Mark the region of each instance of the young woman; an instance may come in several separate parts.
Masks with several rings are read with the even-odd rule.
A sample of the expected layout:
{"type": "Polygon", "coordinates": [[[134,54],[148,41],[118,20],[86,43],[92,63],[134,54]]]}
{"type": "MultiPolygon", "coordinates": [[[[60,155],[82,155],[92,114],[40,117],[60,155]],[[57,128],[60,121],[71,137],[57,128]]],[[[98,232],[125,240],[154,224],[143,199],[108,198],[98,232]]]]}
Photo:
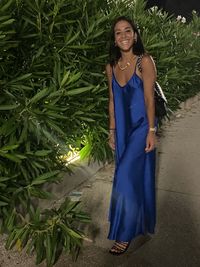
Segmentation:
{"type": "Polygon", "coordinates": [[[110,55],[110,62],[106,67],[109,89],[109,145],[115,151],[116,161],[116,165],[109,214],[110,228],[108,238],[115,241],[109,252],[115,255],[120,255],[126,251],[132,239],[141,234],[154,233],[155,221],[155,157],[156,127],[154,93],[154,85],[156,78],[156,69],[152,57],[146,54],[137,28],[131,20],[125,17],[119,17],[113,24],[111,36],[110,55]]]}

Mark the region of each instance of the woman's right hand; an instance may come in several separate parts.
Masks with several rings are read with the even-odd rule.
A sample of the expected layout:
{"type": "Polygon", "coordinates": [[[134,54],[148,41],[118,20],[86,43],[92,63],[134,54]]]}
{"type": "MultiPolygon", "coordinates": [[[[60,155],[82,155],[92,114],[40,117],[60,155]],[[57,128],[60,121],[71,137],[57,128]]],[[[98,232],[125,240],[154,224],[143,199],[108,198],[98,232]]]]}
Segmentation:
{"type": "Polygon", "coordinates": [[[111,131],[109,134],[108,143],[111,149],[114,150],[115,150],[115,131],[111,131]]]}

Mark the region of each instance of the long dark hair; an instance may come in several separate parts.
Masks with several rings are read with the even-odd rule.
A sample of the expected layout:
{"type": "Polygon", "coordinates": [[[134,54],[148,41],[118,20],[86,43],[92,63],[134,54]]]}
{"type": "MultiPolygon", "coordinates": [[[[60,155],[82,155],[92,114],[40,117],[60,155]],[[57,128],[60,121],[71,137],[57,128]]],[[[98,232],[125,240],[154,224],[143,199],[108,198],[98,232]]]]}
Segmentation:
{"type": "Polygon", "coordinates": [[[140,55],[145,53],[144,47],[138,30],[136,26],[132,20],[127,17],[123,16],[120,16],[113,22],[111,30],[110,46],[109,51],[109,62],[111,66],[114,66],[118,61],[121,56],[121,53],[119,47],[115,46],[115,34],[114,29],[116,25],[119,21],[124,21],[128,22],[131,26],[135,34],[136,32],[137,34],[137,40],[134,44],[132,48],[133,53],[136,55],[140,55]]]}

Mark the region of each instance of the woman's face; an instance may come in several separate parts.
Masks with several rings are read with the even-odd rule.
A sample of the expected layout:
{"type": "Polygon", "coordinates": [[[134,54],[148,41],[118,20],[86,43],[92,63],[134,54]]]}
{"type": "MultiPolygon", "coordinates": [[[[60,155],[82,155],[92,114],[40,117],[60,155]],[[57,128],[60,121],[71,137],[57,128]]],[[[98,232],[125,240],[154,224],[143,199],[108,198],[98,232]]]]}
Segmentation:
{"type": "Polygon", "coordinates": [[[119,47],[120,50],[125,51],[129,51],[132,47],[134,43],[135,35],[134,31],[131,25],[126,21],[122,20],[122,21],[117,22],[114,28],[115,44],[115,45],[119,47]]]}

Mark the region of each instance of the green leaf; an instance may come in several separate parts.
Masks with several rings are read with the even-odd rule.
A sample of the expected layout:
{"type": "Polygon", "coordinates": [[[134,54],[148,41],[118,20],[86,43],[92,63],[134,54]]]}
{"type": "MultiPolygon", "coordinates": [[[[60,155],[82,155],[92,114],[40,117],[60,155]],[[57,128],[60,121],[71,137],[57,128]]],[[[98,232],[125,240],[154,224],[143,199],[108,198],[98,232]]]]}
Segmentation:
{"type": "Polygon", "coordinates": [[[43,98],[48,95],[49,91],[49,88],[44,88],[44,89],[38,92],[34,97],[30,99],[29,104],[37,103],[38,102],[43,98]]]}
{"type": "Polygon", "coordinates": [[[83,160],[89,156],[91,152],[91,144],[87,143],[80,151],[79,153],[81,161],[82,160],[83,160]]]}
{"type": "MultiPolygon", "coordinates": [[[[57,125],[52,121],[50,120],[46,120],[47,124],[54,130],[63,136],[65,136],[65,132],[63,132],[63,130],[57,125]]],[[[56,115],[55,116],[56,118],[56,115]]]]}
{"type": "Polygon", "coordinates": [[[164,41],[162,42],[157,42],[153,44],[149,45],[148,44],[148,49],[152,49],[156,48],[167,47],[170,43],[170,41],[164,41]]]}
{"type": "Polygon", "coordinates": [[[12,177],[2,177],[1,175],[0,180],[0,182],[2,182],[12,179],[12,177]]]}
{"type": "Polygon", "coordinates": [[[72,77],[70,77],[68,82],[65,84],[68,85],[77,81],[81,78],[82,74],[83,73],[79,72],[77,73],[70,76],[72,77]]]}
{"type": "MultiPolygon", "coordinates": [[[[6,20],[10,19],[10,15],[5,15],[7,16],[1,16],[0,18],[0,22],[4,20],[6,20]]],[[[1,7],[0,12],[2,9],[1,7]]],[[[2,33],[1,31],[0,34],[2,33]]]]}
{"type": "Polygon", "coordinates": [[[26,228],[22,234],[19,240],[21,241],[21,247],[24,248],[28,242],[29,240],[30,231],[29,228],[26,228]]]}
{"type": "Polygon", "coordinates": [[[2,6],[0,10],[2,13],[4,12],[12,5],[13,1],[14,0],[8,0],[10,1],[6,1],[8,2],[2,6]]]}
{"type": "Polygon", "coordinates": [[[45,46],[41,46],[38,50],[35,56],[35,58],[39,58],[42,53],[43,53],[45,46]]]}
{"type": "Polygon", "coordinates": [[[13,229],[14,223],[16,216],[16,212],[14,208],[9,215],[7,219],[6,217],[6,226],[9,231],[12,231],[13,229]]]}
{"type": "Polygon", "coordinates": [[[6,206],[10,203],[5,203],[7,202],[0,201],[0,206],[6,206]]]}
{"type": "Polygon", "coordinates": [[[27,74],[20,76],[10,81],[9,84],[12,84],[20,81],[29,79],[32,75],[32,73],[27,73],[27,74]]]}
{"type": "Polygon", "coordinates": [[[93,89],[93,86],[86,86],[88,87],[83,87],[75,89],[70,90],[66,92],[66,95],[71,95],[69,96],[74,95],[81,94],[85,92],[89,91],[93,89]]]}
{"type": "Polygon", "coordinates": [[[82,239],[83,237],[81,234],[74,230],[67,227],[65,224],[61,223],[59,224],[62,229],[66,235],[68,235],[73,238],[76,239],[82,239]]]}
{"type": "Polygon", "coordinates": [[[75,215],[75,219],[77,219],[81,222],[87,223],[91,223],[91,216],[87,215],[89,214],[78,212],[80,213],[76,213],[75,215]]]}
{"type": "Polygon", "coordinates": [[[45,169],[45,165],[43,165],[36,161],[32,162],[32,165],[39,169],[43,169],[44,170],[45,169]]]}
{"type": "Polygon", "coordinates": [[[47,232],[46,237],[46,257],[47,267],[51,267],[52,266],[51,262],[52,254],[52,248],[51,237],[49,232],[47,232]]]}
{"type": "Polygon", "coordinates": [[[95,120],[91,118],[80,116],[79,118],[84,121],[91,122],[95,122],[95,120]]]}
{"type": "Polygon", "coordinates": [[[101,131],[107,135],[108,135],[109,131],[108,133],[108,130],[103,127],[99,125],[98,127],[100,130],[101,131]]]}
{"type": "Polygon", "coordinates": [[[2,153],[0,150],[0,156],[15,162],[18,163],[19,163],[22,161],[18,158],[20,157],[18,157],[14,154],[2,153]]]}
{"type": "Polygon", "coordinates": [[[51,152],[52,154],[52,150],[39,150],[35,152],[34,155],[37,156],[41,157],[49,155],[51,152]]]}
{"type": "Polygon", "coordinates": [[[48,172],[37,177],[32,181],[31,186],[35,185],[39,185],[45,183],[46,181],[47,183],[49,179],[58,175],[60,172],[59,170],[55,170],[57,171],[48,172]]]}
{"type": "Polygon", "coordinates": [[[43,199],[52,199],[56,197],[51,193],[40,189],[35,187],[30,187],[29,190],[30,194],[35,197],[43,199]]]}
{"type": "Polygon", "coordinates": [[[19,145],[17,144],[15,145],[10,145],[4,146],[0,148],[0,151],[4,151],[13,150],[19,147],[19,145]]]}
{"type": "Polygon", "coordinates": [[[46,255],[46,252],[44,248],[45,248],[44,241],[45,236],[44,233],[38,233],[38,234],[34,241],[35,241],[36,258],[36,263],[37,265],[41,263],[44,259],[46,255]]]}
{"type": "MultiPolygon", "coordinates": [[[[38,256],[37,250],[35,244],[35,239],[29,239],[28,243],[26,247],[26,251],[28,255],[29,253],[29,256],[32,252],[34,248],[36,252],[36,264],[39,264],[41,261],[38,263],[37,260],[37,254],[38,256]]],[[[42,252],[45,250],[41,249],[40,251],[42,252]]]]}
{"type": "Polygon", "coordinates": [[[15,231],[15,230],[11,232],[8,237],[6,241],[5,247],[6,249],[10,249],[11,248],[11,244],[12,244],[16,234],[15,231]]]}
{"type": "Polygon", "coordinates": [[[63,87],[67,81],[68,77],[69,77],[70,71],[69,71],[67,72],[66,72],[61,82],[60,87],[63,87]]]}
{"type": "Polygon", "coordinates": [[[6,244],[7,249],[12,249],[13,247],[19,239],[20,237],[24,232],[24,227],[20,228],[19,229],[17,228],[16,228],[11,231],[14,233],[13,239],[8,241],[11,241],[7,243],[9,244],[6,244]]]}
{"type": "MultiPolygon", "coordinates": [[[[68,120],[67,116],[66,115],[62,115],[58,113],[50,111],[49,111],[45,113],[47,114],[46,115],[49,117],[60,119],[68,120]]],[[[53,123],[52,121],[51,123],[53,123]]]]}
{"type": "Polygon", "coordinates": [[[94,46],[92,45],[68,45],[67,48],[72,49],[79,50],[90,49],[94,49],[94,46]]]}
{"type": "Polygon", "coordinates": [[[68,45],[74,41],[79,37],[80,33],[81,32],[77,32],[72,38],[67,41],[66,45],[68,45]]]}
{"type": "Polygon", "coordinates": [[[44,129],[42,129],[42,131],[44,135],[47,139],[48,140],[57,145],[58,143],[57,138],[56,140],[55,135],[53,135],[48,131],[44,129]]]}
{"type": "Polygon", "coordinates": [[[19,107],[19,104],[15,104],[13,105],[0,105],[0,110],[10,110],[15,109],[19,107]]]}
{"type": "Polygon", "coordinates": [[[16,20],[14,19],[10,19],[6,21],[2,23],[1,23],[0,27],[11,24],[16,20]]]}
{"type": "Polygon", "coordinates": [[[69,201],[71,200],[67,198],[62,205],[61,204],[60,210],[63,215],[69,213],[77,207],[80,203],[80,201],[69,201]]]}

